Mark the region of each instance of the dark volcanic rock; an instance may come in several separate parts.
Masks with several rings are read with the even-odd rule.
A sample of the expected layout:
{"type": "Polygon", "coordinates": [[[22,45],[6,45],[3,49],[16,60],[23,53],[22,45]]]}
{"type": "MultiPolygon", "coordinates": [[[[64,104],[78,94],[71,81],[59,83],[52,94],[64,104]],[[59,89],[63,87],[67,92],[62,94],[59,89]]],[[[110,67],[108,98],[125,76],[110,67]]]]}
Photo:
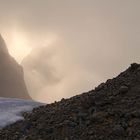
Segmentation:
{"type": "Polygon", "coordinates": [[[11,97],[27,99],[31,99],[28,94],[28,92],[25,85],[24,78],[23,70],[21,66],[9,55],[6,45],[3,39],[0,34],[0,97],[11,97]]]}
{"type": "Polygon", "coordinates": [[[76,96],[69,99],[63,99],[59,102],[52,103],[45,106],[42,106],[33,110],[32,113],[24,113],[25,120],[18,122],[7,127],[0,131],[0,138],[3,140],[139,140],[140,138],[140,64],[132,64],[127,70],[115,78],[109,80],[105,83],[103,83],[93,90],[76,96]]]}

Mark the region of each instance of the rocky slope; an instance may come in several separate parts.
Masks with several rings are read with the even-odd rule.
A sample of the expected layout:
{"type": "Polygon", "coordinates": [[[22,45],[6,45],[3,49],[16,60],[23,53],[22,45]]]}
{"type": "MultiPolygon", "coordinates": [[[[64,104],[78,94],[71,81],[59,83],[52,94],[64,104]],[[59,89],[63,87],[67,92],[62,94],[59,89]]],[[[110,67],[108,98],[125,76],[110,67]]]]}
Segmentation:
{"type": "Polygon", "coordinates": [[[11,97],[27,99],[31,99],[26,88],[24,80],[23,70],[21,66],[9,55],[5,42],[0,34],[0,97],[11,97]]]}
{"type": "Polygon", "coordinates": [[[140,65],[134,63],[125,71],[115,78],[109,80],[105,83],[103,83],[93,90],[71,98],[69,99],[63,99],[59,102],[52,103],[45,106],[42,106],[33,110],[32,113],[24,113],[25,120],[16,123],[7,127],[0,131],[0,138],[3,140],[139,140],[140,138],[140,65]]]}

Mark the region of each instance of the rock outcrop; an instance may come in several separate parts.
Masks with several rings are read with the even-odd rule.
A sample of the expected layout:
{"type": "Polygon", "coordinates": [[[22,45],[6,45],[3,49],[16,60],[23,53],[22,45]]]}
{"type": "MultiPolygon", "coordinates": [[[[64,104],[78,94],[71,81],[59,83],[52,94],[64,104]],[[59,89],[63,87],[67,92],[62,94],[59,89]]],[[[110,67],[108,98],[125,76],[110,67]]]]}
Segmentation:
{"type": "Polygon", "coordinates": [[[105,83],[100,84],[97,88],[86,93],[81,94],[76,96],[69,99],[63,99],[59,102],[57,102],[40,107],[33,110],[31,114],[29,113],[24,113],[25,121],[20,121],[12,125],[6,127],[0,131],[0,138],[3,140],[65,140],[140,140],[140,65],[134,63],[124,72],[115,78],[109,80],[105,83]]]}
{"type": "Polygon", "coordinates": [[[0,97],[12,97],[16,98],[31,99],[31,98],[28,94],[24,80],[24,76],[22,67],[12,58],[8,52],[8,50],[6,46],[5,42],[0,34],[0,97]]]}

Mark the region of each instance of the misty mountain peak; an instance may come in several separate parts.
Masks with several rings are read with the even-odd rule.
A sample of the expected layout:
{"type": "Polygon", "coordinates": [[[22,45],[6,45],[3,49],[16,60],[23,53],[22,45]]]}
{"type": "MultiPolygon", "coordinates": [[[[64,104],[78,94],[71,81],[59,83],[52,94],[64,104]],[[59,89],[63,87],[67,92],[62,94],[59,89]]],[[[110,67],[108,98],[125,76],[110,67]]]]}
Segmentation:
{"type": "Polygon", "coordinates": [[[8,53],[7,47],[5,42],[1,34],[0,35],[0,54],[1,52],[4,53],[8,53]]]}
{"type": "Polygon", "coordinates": [[[9,53],[5,42],[1,35],[0,36],[0,97],[12,97],[16,98],[31,99],[31,98],[28,93],[25,83],[24,78],[23,68],[17,63],[13,57],[11,57],[9,53]]]}

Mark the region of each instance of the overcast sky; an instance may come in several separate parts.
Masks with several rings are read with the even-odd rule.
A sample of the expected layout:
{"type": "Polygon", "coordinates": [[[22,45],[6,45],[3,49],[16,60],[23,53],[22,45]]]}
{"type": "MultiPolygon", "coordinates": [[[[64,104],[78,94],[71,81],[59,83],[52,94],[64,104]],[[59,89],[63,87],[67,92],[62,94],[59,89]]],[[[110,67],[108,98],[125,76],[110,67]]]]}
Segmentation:
{"type": "Polygon", "coordinates": [[[61,99],[63,97],[69,97],[92,89],[100,83],[117,75],[128,67],[131,62],[140,62],[140,0],[0,0],[0,31],[5,39],[11,54],[17,61],[23,65],[25,72],[25,78],[28,89],[32,97],[37,100],[45,102],[50,102],[61,99]]]}

